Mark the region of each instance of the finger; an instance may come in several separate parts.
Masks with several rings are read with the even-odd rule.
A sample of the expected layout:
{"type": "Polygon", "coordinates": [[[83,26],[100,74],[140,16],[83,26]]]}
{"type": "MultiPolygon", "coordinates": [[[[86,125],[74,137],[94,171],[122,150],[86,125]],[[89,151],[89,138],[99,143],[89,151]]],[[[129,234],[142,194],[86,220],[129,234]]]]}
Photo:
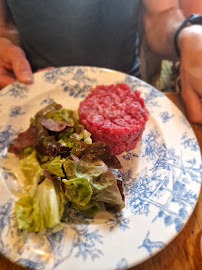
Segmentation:
{"type": "Polygon", "coordinates": [[[0,59],[0,67],[5,68],[3,69],[11,70],[12,69],[12,65],[11,64],[4,61],[0,59]]]}
{"type": "Polygon", "coordinates": [[[3,75],[16,79],[16,78],[13,72],[9,70],[3,69],[5,68],[0,67],[0,79],[2,75],[3,75]]]}
{"type": "Polygon", "coordinates": [[[16,81],[16,79],[9,76],[3,75],[1,75],[0,78],[0,89],[1,89],[16,81]]]}
{"type": "Polygon", "coordinates": [[[27,84],[32,83],[33,79],[31,67],[22,49],[16,46],[11,46],[8,53],[9,53],[9,59],[12,65],[16,78],[20,81],[27,84]]]}
{"type": "Polygon", "coordinates": [[[181,95],[185,105],[189,120],[194,123],[198,123],[202,124],[202,105],[201,98],[191,87],[187,88],[187,87],[184,89],[182,89],[181,95]]]}

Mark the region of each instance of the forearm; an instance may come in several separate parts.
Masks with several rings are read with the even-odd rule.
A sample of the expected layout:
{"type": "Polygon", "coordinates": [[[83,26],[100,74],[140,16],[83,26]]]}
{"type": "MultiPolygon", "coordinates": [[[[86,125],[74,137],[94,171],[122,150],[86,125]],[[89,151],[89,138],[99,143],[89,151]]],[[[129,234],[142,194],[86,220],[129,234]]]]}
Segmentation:
{"type": "MultiPolygon", "coordinates": [[[[180,56],[180,73],[181,95],[185,105],[189,119],[193,122],[202,124],[202,105],[201,101],[202,95],[202,80],[201,76],[202,72],[202,25],[193,25],[183,28],[178,35],[178,45],[180,56]]],[[[174,45],[174,36],[177,30],[184,20],[185,19],[182,13],[178,8],[176,0],[142,0],[144,4],[144,15],[145,35],[151,50],[158,54],[163,58],[173,60],[178,59],[174,45]]]]}
{"type": "Polygon", "coordinates": [[[18,32],[13,22],[9,16],[9,15],[5,1],[6,0],[0,0],[0,38],[5,38],[9,39],[12,43],[16,45],[20,45],[19,37],[18,32]]]}
{"type": "Polygon", "coordinates": [[[176,52],[174,46],[174,35],[176,31],[181,24],[184,20],[184,16],[181,11],[181,10],[175,7],[170,8],[164,11],[155,13],[151,12],[144,7],[144,18],[145,36],[149,46],[151,50],[161,56],[162,58],[172,60],[176,60],[177,58],[176,52]]]}

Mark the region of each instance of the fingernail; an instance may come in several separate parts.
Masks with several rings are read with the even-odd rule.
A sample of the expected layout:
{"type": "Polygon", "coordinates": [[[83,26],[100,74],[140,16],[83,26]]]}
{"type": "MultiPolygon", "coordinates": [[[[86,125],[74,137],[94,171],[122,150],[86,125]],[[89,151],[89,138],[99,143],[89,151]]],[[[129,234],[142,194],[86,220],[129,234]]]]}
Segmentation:
{"type": "Polygon", "coordinates": [[[27,71],[23,71],[22,73],[21,71],[21,79],[22,81],[27,83],[31,83],[33,79],[32,73],[31,73],[27,71]]]}

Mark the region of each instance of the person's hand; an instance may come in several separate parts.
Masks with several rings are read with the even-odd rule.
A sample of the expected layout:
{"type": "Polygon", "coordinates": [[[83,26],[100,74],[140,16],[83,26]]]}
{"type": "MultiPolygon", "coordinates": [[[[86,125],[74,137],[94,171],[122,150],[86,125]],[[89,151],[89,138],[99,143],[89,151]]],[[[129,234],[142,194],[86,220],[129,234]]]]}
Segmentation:
{"type": "Polygon", "coordinates": [[[8,39],[4,38],[0,38],[0,89],[12,83],[17,80],[18,80],[23,83],[27,84],[32,83],[32,70],[23,50],[19,47],[12,44],[8,39]]]}
{"type": "Polygon", "coordinates": [[[178,42],[180,50],[180,67],[181,89],[181,97],[184,102],[189,120],[192,122],[202,124],[202,26],[198,25],[195,25],[184,28],[180,34],[178,42]]]}

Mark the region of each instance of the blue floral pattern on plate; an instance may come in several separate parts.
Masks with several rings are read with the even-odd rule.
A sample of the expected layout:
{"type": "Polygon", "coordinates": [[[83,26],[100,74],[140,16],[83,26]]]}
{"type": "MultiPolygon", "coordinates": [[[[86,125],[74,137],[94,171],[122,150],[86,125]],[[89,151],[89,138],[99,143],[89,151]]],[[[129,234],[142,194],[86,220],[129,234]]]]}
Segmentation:
{"type": "Polygon", "coordinates": [[[202,169],[200,151],[196,138],[188,122],[182,114],[163,94],[144,82],[134,77],[115,71],[90,67],[62,67],[34,74],[34,85],[24,85],[17,82],[7,87],[0,92],[0,107],[1,113],[0,138],[0,252],[13,261],[34,269],[94,269],[127,269],[147,259],[155,254],[174,238],[185,224],[193,211],[200,191],[202,169]],[[135,149],[124,153],[118,156],[123,166],[124,189],[126,206],[121,213],[114,215],[105,212],[101,213],[93,219],[87,219],[74,209],[66,210],[61,226],[38,233],[31,233],[25,236],[18,230],[14,210],[14,200],[18,193],[23,182],[23,177],[18,170],[17,159],[12,155],[7,153],[7,148],[11,140],[20,132],[28,127],[30,118],[40,109],[54,101],[60,103],[66,108],[77,109],[81,100],[86,97],[90,89],[100,84],[114,84],[117,83],[127,83],[132,90],[139,90],[150,112],[150,117],[142,137],[135,149]]]}

